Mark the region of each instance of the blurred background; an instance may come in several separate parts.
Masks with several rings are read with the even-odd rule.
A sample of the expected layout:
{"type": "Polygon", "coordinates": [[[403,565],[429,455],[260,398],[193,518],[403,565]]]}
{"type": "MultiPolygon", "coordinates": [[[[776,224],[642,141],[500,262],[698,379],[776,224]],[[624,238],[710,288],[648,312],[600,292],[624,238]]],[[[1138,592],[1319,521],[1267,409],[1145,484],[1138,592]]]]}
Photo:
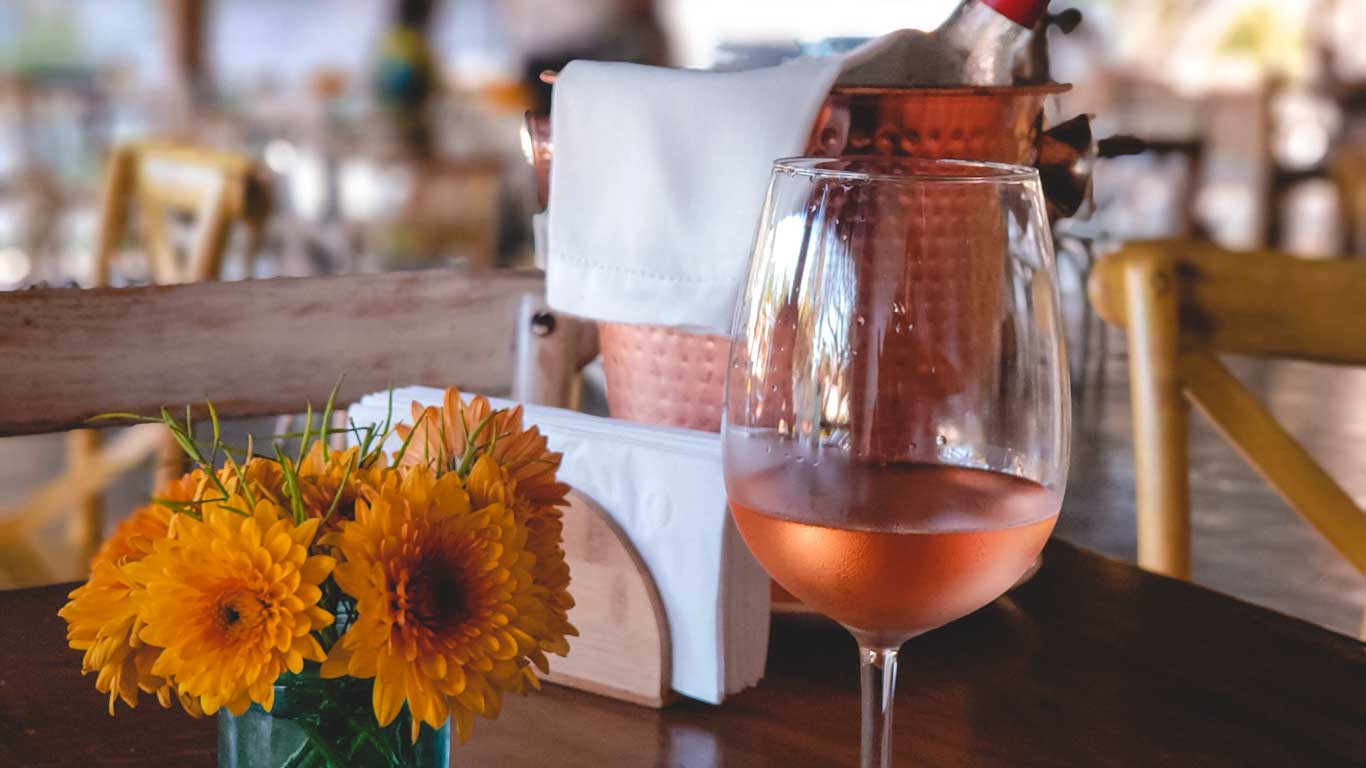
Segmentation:
{"type": "MultiPolygon", "coordinates": [[[[952,8],[953,0],[850,0],[837,15],[815,0],[577,0],[446,0],[408,3],[332,0],[280,4],[262,0],[11,0],[0,6],[0,287],[84,281],[89,272],[106,149],[114,143],[145,137],[174,137],[249,152],[278,178],[262,274],[394,268],[462,258],[511,263],[528,258],[527,214],[534,205],[518,138],[521,114],[549,97],[535,74],[579,56],[705,68],[750,68],[821,50],[823,41],[873,36],[900,27],[934,28],[952,8]],[[451,208],[465,202],[464,222],[428,223],[423,238],[393,224],[451,208]],[[398,125],[405,102],[431,114],[424,129],[398,125]],[[426,144],[427,169],[398,162],[412,142],[426,144]],[[484,187],[496,190],[496,206],[477,205],[484,187]]],[[[1366,31],[1366,4],[1358,0],[1165,0],[1077,2],[1086,20],[1072,35],[1051,34],[1054,78],[1077,86],[1056,105],[1057,114],[1095,113],[1097,135],[1127,133],[1200,153],[1197,165],[1178,152],[1101,164],[1096,202],[1125,214],[1122,236],[1162,234],[1180,226],[1198,226],[1228,245],[1278,244],[1308,255],[1333,252],[1357,239],[1349,167],[1366,130],[1366,52],[1357,42],[1366,31]]],[[[115,283],[141,280],[136,258],[114,268],[115,283]]]]}
{"type": "MultiPolygon", "coordinates": [[[[272,194],[259,244],[235,232],[222,263],[221,279],[363,272],[443,266],[525,266],[533,261],[530,215],[540,208],[520,138],[524,112],[548,107],[549,90],[536,76],[580,57],[700,68],[741,69],[847,48],[852,42],[904,27],[932,29],[954,8],[956,0],[744,0],[309,0],[8,0],[0,6],[0,291],[40,285],[92,285],[109,148],[138,139],[168,139],[243,153],[257,163],[272,194]]],[[[1142,152],[1096,162],[1090,216],[1060,234],[1060,251],[1081,240],[1094,250],[1139,237],[1196,236],[1237,248],[1280,247],[1308,258],[1342,258],[1366,251],[1366,0],[1056,0],[1049,11],[1079,8],[1085,20],[1070,34],[1050,31],[1052,77],[1076,86],[1048,107],[1056,118],[1093,113],[1096,137],[1135,137],[1142,152]]],[[[1197,580],[1348,632],[1357,631],[1366,584],[1223,448],[1195,468],[1197,580]],[[1259,578],[1272,565],[1243,555],[1255,541],[1268,542],[1298,576],[1288,579],[1259,578]]],[[[1122,338],[1091,327],[1080,289],[1085,264],[1063,275],[1077,332],[1078,452],[1062,534],[1119,557],[1133,558],[1133,486],[1122,338]]],[[[1357,372],[1297,364],[1241,367],[1276,412],[1317,435],[1310,447],[1359,500],[1366,494],[1366,379],[1357,372]]],[[[0,517],[58,472],[64,451],[61,435],[0,440],[0,517]]],[[[107,278],[112,285],[144,284],[154,279],[143,248],[132,238],[117,244],[107,278]]],[[[113,522],[147,494],[145,479],[117,484],[109,502],[113,522]]],[[[0,588],[18,582],[0,568],[0,588]]]]}
{"type": "MultiPolygon", "coordinates": [[[[144,137],[173,137],[248,152],[275,175],[273,213],[261,275],[393,268],[464,259],[512,263],[527,259],[531,182],[520,156],[520,115],[549,98],[535,75],[577,57],[730,69],[765,65],[901,27],[934,28],[952,8],[953,0],[851,0],[839,15],[815,0],[578,0],[442,0],[430,3],[327,0],[282,4],[259,0],[11,0],[0,7],[0,287],[84,281],[89,273],[106,151],[112,144],[144,137]],[[427,222],[416,235],[401,222],[465,206],[461,222],[427,222]],[[404,108],[425,113],[422,126],[402,125],[404,108]],[[423,148],[424,168],[402,162],[415,144],[423,148]],[[482,205],[484,189],[495,189],[496,205],[482,205]]],[[[1195,226],[1228,246],[1280,245],[1309,256],[1355,247],[1363,213],[1347,177],[1366,130],[1366,50],[1355,44],[1366,30],[1366,4],[1358,0],[1171,0],[1140,2],[1078,1],[1086,21],[1070,36],[1052,31],[1053,78],[1077,86],[1054,105],[1057,114],[1095,113],[1097,135],[1129,134],[1179,150],[1100,164],[1096,191],[1099,207],[1123,214],[1117,236],[1149,236],[1195,226]]],[[[139,260],[132,257],[114,268],[114,283],[140,281],[139,260]]]]}

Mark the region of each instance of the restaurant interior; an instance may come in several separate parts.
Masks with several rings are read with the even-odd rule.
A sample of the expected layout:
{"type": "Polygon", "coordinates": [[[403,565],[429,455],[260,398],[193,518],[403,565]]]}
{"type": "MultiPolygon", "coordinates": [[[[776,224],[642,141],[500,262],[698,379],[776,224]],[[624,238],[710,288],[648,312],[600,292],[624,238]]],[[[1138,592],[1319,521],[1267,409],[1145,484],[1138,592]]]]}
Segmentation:
{"type": "Polygon", "coordinates": [[[1366,137],[1366,0],[573,0],[8,0],[0,6],[0,683],[0,766],[724,766],[1365,765],[1366,754],[1366,137]],[[862,74],[900,55],[896,77],[862,74]]]}

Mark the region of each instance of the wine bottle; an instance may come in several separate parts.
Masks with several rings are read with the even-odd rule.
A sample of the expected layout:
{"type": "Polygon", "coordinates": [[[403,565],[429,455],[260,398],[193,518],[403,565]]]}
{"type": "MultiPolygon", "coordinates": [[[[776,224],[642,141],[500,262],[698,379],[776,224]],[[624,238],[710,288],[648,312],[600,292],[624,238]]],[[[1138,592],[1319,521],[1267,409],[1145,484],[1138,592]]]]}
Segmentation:
{"type": "Polygon", "coordinates": [[[840,85],[891,87],[1003,86],[1012,84],[1012,71],[1016,58],[1028,43],[1032,29],[1044,12],[1049,0],[963,0],[945,22],[930,33],[908,30],[894,34],[881,45],[864,53],[861,61],[855,58],[839,81],[840,85]]]}

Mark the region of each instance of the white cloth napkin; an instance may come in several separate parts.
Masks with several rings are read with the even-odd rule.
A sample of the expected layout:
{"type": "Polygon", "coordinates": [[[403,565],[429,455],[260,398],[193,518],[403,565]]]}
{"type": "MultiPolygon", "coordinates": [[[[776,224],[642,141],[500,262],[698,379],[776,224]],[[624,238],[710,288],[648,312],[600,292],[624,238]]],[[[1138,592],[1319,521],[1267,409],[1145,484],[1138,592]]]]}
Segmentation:
{"type": "Polygon", "coordinates": [[[902,31],[877,39],[842,57],[801,59],[772,68],[726,73],[658,68],[627,64],[575,61],[562,70],[555,84],[552,111],[554,159],[550,181],[546,246],[548,304],[554,309],[600,321],[665,325],[718,334],[729,333],[734,305],[743,283],[773,161],[802,154],[824,99],[843,70],[861,71],[870,59],[883,60],[917,32],[902,31]]]}
{"type": "MultiPolygon", "coordinates": [[[[564,454],[558,477],[599,504],[627,533],[655,581],[667,616],[671,639],[671,685],[679,694],[718,705],[726,696],[755,684],[763,673],[768,637],[769,579],[740,540],[726,509],[726,496],[720,462],[720,435],[710,433],[637,424],[558,409],[526,405],[524,423],[538,425],[552,449],[564,454]]],[[[411,402],[440,406],[443,391],[426,387],[407,387],[393,390],[394,419],[407,421],[411,402]]],[[[367,395],[348,410],[356,425],[381,424],[387,419],[389,396],[387,392],[367,395]]],[[[493,407],[509,407],[514,404],[492,398],[493,407]]],[[[399,443],[395,438],[387,447],[395,451],[399,443]]]]}
{"type": "Polygon", "coordinates": [[[575,61],[561,71],[554,90],[552,125],[555,146],[548,205],[548,303],[553,309],[601,321],[671,325],[722,334],[729,332],[733,308],[744,275],[773,160],[802,153],[820,106],[842,68],[839,59],[803,59],[774,68],[734,73],[666,69],[627,64],[575,61]]]}

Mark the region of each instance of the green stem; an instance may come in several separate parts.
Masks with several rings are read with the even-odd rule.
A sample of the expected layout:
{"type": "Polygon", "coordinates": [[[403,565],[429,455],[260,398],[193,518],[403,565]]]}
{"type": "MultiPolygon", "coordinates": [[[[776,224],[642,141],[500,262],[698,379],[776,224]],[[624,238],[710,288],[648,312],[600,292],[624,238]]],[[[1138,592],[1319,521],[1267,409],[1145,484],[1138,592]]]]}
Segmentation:
{"type": "Polygon", "coordinates": [[[309,761],[309,759],[315,752],[310,743],[305,741],[286,759],[281,768],[304,768],[309,761]]]}
{"type": "Polygon", "coordinates": [[[358,731],[357,736],[348,755],[350,757],[355,757],[355,751],[365,741],[369,741],[376,753],[385,759],[392,768],[400,768],[401,764],[400,758],[392,749],[385,745],[381,739],[376,737],[376,731],[381,730],[372,718],[358,721],[354,718],[347,718],[352,727],[358,731]]]}
{"type": "Polygon", "coordinates": [[[316,750],[324,756],[328,768],[346,768],[349,764],[335,749],[326,737],[321,734],[315,726],[302,720],[295,720],[296,723],[316,750]]]}
{"type": "Polygon", "coordinates": [[[468,435],[463,457],[456,471],[459,476],[466,477],[476,456],[480,454],[476,449],[475,441],[493,419],[502,412],[494,411],[489,414],[478,424],[473,432],[468,435]]]}

